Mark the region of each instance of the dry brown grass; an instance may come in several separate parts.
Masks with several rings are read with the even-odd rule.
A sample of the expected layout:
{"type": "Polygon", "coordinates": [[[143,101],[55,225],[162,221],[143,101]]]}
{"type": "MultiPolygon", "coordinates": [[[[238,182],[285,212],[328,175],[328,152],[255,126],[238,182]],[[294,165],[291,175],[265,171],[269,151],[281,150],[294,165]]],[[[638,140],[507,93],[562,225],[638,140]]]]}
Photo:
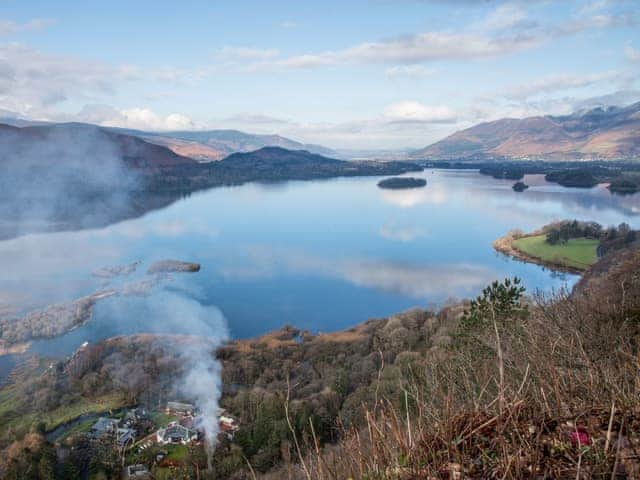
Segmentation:
{"type": "Polygon", "coordinates": [[[490,328],[478,339],[483,348],[466,347],[443,355],[443,349],[436,349],[415,370],[400,381],[397,388],[402,400],[378,397],[373,405],[363,405],[366,420],[364,425],[345,429],[341,443],[320,450],[310,441],[307,455],[298,463],[278,472],[281,478],[346,479],[423,479],[458,478],[536,479],[559,478],[588,479],[640,478],[640,329],[640,250],[622,256],[597,279],[584,283],[573,293],[560,292],[550,297],[538,296],[528,318],[514,322],[513,328],[490,328]]]}
{"type": "Polygon", "coordinates": [[[333,342],[345,342],[349,343],[353,342],[357,342],[363,339],[364,335],[362,333],[359,329],[352,329],[343,331],[317,335],[314,339],[314,341],[333,342]]]}

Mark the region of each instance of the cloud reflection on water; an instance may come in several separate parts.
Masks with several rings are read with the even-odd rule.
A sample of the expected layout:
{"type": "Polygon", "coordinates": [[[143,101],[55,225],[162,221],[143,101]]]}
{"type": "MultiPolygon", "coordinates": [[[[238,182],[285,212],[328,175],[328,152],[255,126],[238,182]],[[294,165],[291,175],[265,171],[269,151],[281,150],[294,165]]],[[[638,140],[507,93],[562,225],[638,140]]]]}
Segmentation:
{"type": "Polygon", "coordinates": [[[218,269],[219,273],[227,279],[246,280],[273,279],[279,275],[302,274],[318,275],[338,279],[359,287],[372,288],[389,293],[402,295],[423,300],[450,294],[471,294],[499,276],[498,272],[482,265],[466,263],[420,264],[382,259],[361,258],[341,259],[321,257],[308,252],[272,248],[265,246],[254,246],[238,250],[233,257],[226,256],[226,261],[218,269]]]}
{"type": "Polygon", "coordinates": [[[428,185],[423,188],[401,189],[396,190],[386,189],[379,189],[380,197],[385,203],[402,208],[411,208],[424,203],[428,203],[436,205],[442,205],[446,203],[447,199],[446,191],[440,185],[428,185]]]}
{"type": "Polygon", "coordinates": [[[388,240],[401,242],[405,243],[413,241],[426,235],[426,230],[419,226],[405,225],[406,226],[399,225],[393,220],[382,225],[379,230],[379,236],[388,240]]]}
{"type": "MultiPolygon", "coordinates": [[[[609,224],[624,221],[640,229],[640,194],[623,197],[611,195],[605,188],[569,189],[537,179],[536,185],[521,194],[511,191],[511,181],[500,181],[472,172],[436,171],[423,174],[428,182],[426,188],[394,191],[377,189],[375,178],[336,179],[319,182],[288,182],[275,189],[253,184],[205,191],[138,218],[97,229],[33,235],[0,242],[0,263],[7,274],[0,279],[0,304],[25,304],[36,299],[40,305],[67,300],[93,292],[100,284],[89,272],[100,267],[172,257],[203,262],[203,271],[190,282],[206,284],[210,274],[216,281],[222,275],[240,282],[224,286],[233,294],[251,296],[244,278],[267,279],[251,288],[269,288],[268,281],[282,274],[312,281],[299,287],[310,292],[332,279],[359,287],[366,304],[365,289],[394,293],[410,299],[441,296],[465,296],[493,280],[518,272],[534,286],[554,285],[552,278],[535,267],[525,269],[511,261],[495,261],[490,241],[512,228],[532,229],[559,218],[577,218],[609,224]],[[244,242],[255,242],[262,247],[240,249],[244,242]]],[[[294,300],[302,311],[308,299],[298,298],[294,300]]],[[[354,311],[361,307],[349,305],[354,311]]]]}

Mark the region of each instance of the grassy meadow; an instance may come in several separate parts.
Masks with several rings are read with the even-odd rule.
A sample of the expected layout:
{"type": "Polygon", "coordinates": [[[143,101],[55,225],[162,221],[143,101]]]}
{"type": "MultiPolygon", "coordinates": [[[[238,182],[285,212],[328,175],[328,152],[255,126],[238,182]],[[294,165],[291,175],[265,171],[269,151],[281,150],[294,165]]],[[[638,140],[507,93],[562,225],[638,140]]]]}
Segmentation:
{"type": "Polygon", "coordinates": [[[571,239],[564,243],[553,245],[546,242],[546,235],[541,235],[525,237],[513,241],[513,246],[522,252],[532,257],[538,258],[544,261],[582,270],[586,269],[597,261],[597,248],[600,242],[594,239],[580,238],[571,239]]]}

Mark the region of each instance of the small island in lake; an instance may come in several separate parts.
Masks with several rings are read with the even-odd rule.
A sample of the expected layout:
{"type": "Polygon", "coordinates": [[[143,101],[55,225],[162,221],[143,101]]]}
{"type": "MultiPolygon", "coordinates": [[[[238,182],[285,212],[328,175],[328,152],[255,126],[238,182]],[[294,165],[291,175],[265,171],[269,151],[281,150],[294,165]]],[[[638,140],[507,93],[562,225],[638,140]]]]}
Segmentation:
{"type": "Polygon", "coordinates": [[[538,264],[554,270],[572,273],[582,273],[608,252],[626,247],[634,243],[640,237],[637,232],[624,223],[606,228],[594,222],[582,222],[575,220],[566,220],[545,226],[538,230],[527,234],[517,230],[511,231],[505,236],[494,241],[493,246],[497,251],[526,262],[538,264]]]}
{"type": "Polygon", "coordinates": [[[594,170],[587,168],[582,168],[578,169],[574,169],[562,170],[548,173],[544,176],[546,181],[559,184],[566,187],[579,188],[591,188],[597,185],[599,182],[598,178],[594,175],[594,170]]]}
{"type": "Polygon", "coordinates": [[[386,179],[382,180],[377,184],[379,188],[388,189],[402,189],[421,188],[427,185],[426,180],[418,178],[410,177],[393,177],[386,179]]]}
{"type": "Polygon", "coordinates": [[[188,272],[198,272],[200,269],[200,264],[196,263],[180,261],[176,260],[161,260],[163,261],[158,261],[151,264],[147,271],[148,274],[159,273],[188,272]]]}
{"type": "Polygon", "coordinates": [[[607,188],[613,193],[622,194],[633,194],[640,191],[640,180],[634,180],[626,178],[623,178],[618,180],[613,180],[607,188]]]}
{"type": "Polygon", "coordinates": [[[522,192],[530,187],[525,183],[521,181],[517,181],[512,187],[513,190],[517,192],[522,192]]]}

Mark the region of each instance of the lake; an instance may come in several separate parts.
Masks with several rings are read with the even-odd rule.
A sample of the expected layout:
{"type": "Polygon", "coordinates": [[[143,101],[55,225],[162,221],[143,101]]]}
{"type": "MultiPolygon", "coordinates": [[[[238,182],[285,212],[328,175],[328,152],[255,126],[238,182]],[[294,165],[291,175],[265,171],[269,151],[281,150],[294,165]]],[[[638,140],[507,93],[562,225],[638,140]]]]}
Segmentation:
{"type": "MultiPolygon", "coordinates": [[[[143,216],[98,229],[30,235],[0,242],[0,258],[4,272],[0,280],[0,303],[24,310],[89,294],[99,289],[146,278],[146,269],[151,261],[169,258],[197,262],[203,265],[199,273],[172,275],[148,297],[112,297],[97,304],[91,322],[58,338],[36,341],[30,351],[51,356],[68,355],[83,342],[136,332],[203,333],[202,322],[216,334],[239,338],[255,336],[288,324],[315,332],[341,330],[371,318],[389,315],[413,307],[436,307],[450,300],[474,296],[491,281],[517,275],[530,292],[571,287],[578,279],[575,275],[560,274],[507,258],[492,249],[492,241],[515,227],[528,231],[558,219],[594,220],[606,225],[624,222],[640,229],[640,195],[614,196],[603,185],[590,189],[571,189],[546,183],[542,176],[528,176],[524,181],[532,187],[520,194],[511,190],[512,181],[496,180],[473,171],[432,170],[410,175],[427,179],[426,188],[407,190],[383,190],[376,187],[379,177],[345,178],[317,181],[298,181],[219,188],[193,194],[143,216]],[[137,271],[129,277],[106,280],[90,275],[96,268],[142,261],[137,271]],[[178,307],[171,301],[182,298],[178,307]]],[[[16,362],[7,356],[0,360],[0,368],[16,362]]]]}

